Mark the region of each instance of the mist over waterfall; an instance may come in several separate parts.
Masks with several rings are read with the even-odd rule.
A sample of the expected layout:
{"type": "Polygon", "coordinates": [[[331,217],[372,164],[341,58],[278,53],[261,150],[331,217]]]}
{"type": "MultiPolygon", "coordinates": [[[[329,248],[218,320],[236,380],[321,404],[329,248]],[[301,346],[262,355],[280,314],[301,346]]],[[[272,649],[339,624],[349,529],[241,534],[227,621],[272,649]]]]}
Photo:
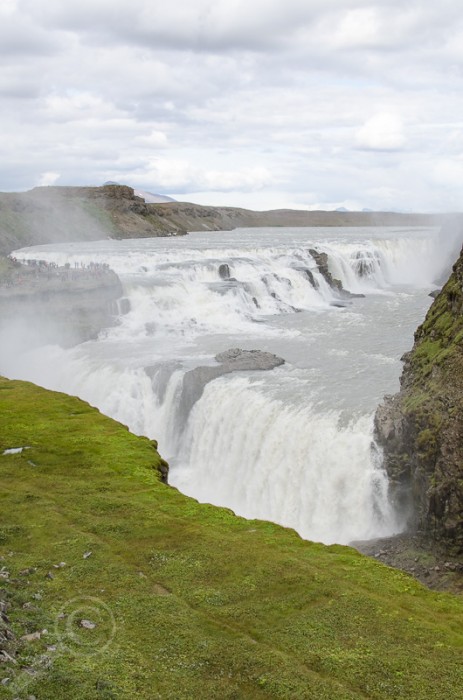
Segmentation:
{"type": "Polygon", "coordinates": [[[169,483],[199,500],[225,506],[246,517],[268,519],[296,529],[303,537],[330,543],[388,535],[402,526],[388,499],[388,485],[372,435],[373,413],[382,396],[397,390],[401,355],[411,347],[414,331],[430,304],[429,291],[438,285],[453,245],[446,247],[434,228],[327,229],[246,229],[230,232],[198,233],[183,237],[50,245],[18,251],[16,257],[74,264],[104,261],[120,276],[124,290],[116,326],[103,330],[97,339],[71,348],[30,345],[16,326],[1,338],[0,372],[9,377],[29,379],[47,387],[76,394],[128,426],[133,432],[157,438],[162,455],[170,462],[169,483]],[[234,347],[272,352],[285,359],[285,364],[268,371],[234,371],[194,386],[194,400],[186,401],[186,374],[193,384],[202,373],[190,374],[197,367],[217,367],[215,355],[234,347]]]}
{"type": "Polygon", "coordinates": [[[221,379],[206,388],[203,398],[195,407],[184,441],[185,471],[179,466],[176,476],[176,485],[202,501],[224,502],[245,517],[270,519],[295,528],[303,537],[334,542],[340,539],[347,543],[360,535],[367,537],[387,532],[394,517],[387,500],[387,480],[375,462],[371,439],[371,421],[366,416],[353,420],[341,427],[338,414],[331,412],[317,412],[310,404],[296,408],[280,400],[270,399],[247,379],[241,378],[221,379]],[[203,474],[201,480],[191,483],[190,472],[203,474]]]}

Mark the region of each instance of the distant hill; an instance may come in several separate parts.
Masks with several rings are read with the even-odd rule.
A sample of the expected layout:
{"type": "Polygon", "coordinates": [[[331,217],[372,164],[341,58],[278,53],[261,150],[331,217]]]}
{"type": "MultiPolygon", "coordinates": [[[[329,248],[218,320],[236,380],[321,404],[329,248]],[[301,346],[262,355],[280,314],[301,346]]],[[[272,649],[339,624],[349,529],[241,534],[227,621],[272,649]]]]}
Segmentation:
{"type": "Polygon", "coordinates": [[[174,201],[148,203],[130,187],[110,184],[100,187],[68,187],[60,186],[38,187],[26,193],[0,193],[0,255],[22,247],[53,242],[92,240],[108,238],[120,239],[178,235],[191,231],[214,231],[256,227],[391,226],[438,226],[445,220],[445,215],[403,214],[387,212],[344,212],[289,210],[255,211],[233,207],[214,207],[174,201]]]}

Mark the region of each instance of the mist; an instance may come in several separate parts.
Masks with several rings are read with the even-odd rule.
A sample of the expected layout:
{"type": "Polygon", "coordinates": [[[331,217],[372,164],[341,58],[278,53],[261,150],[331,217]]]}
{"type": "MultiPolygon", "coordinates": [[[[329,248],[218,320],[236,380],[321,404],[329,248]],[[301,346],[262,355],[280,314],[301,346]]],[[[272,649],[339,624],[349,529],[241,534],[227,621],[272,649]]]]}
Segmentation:
{"type": "Polygon", "coordinates": [[[7,254],[14,250],[25,246],[68,241],[96,240],[108,238],[115,231],[109,215],[105,212],[104,202],[95,202],[95,197],[91,196],[92,190],[85,188],[63,188],[41,187],[22,194],[0,193],[0,253],[7,254]]]}
{"type": "Polygon", "coordinates": [[[446,282],[451,272],[452,267],[458,258],[463,244],[463,216],[449,216],[440,229],[436,242],[435,248],[436,274],[434,280],[436,285],[441,286],[446,282]]]}

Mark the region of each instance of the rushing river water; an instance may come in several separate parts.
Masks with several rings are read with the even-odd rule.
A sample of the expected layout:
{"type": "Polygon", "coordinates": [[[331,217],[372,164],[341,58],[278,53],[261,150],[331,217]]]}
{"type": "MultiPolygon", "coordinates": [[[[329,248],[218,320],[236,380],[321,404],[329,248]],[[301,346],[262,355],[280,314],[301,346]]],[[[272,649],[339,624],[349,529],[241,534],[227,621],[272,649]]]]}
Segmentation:
{"type": "Polygon", "coordinates": [[[373,412],[384,394],[396,392],[401,369],[400,356],[412,346],[414,330],[424,317],[431,300],[428,295],[449,264],[449,246],[436,229],[353,228],[307,229],[243,229],[231,232],[195,233],[184,237],[47,245],[16,252],[18,258],[39,258],[60,263],[106,262],[120,275],[129,304],[122,304],[118,325],[101,333],[98,339],[67,350],[54,345],[29,349],[13,343],[14,351],[0,353],[0,372],[6,376],[28,379],[45,386],[78,395],[138,433],[159,439],[160,452],[170,463],[169,483],[199,500],[225,506],[246,517],[268,519],[296,529],[303,537],[330,543],[387,535],[400,529],[400,519],[388,503],[387,480],[381,468],[381,458],[372,441],[373,412]],[[235,372],[209,382],[187,416],[182,405],[183,374],[196,366],[214,364],[214,354],[233,347],[271,351],[285,358],[286,364],[267,372],[235,372]],[[337,305],[340,300],[318,271],[310,249],[328,253],[330,271],[351,292],[366,295],[337,305]]]}

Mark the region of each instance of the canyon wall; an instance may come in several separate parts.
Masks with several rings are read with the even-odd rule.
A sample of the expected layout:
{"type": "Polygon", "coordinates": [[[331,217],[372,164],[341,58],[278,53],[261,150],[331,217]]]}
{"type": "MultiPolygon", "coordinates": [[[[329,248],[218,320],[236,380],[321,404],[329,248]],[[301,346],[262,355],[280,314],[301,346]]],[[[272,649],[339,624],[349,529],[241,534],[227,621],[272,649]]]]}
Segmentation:
{"type": "Polygon", "coordinates": [[[463,250],[449,279],[435,299],[423,323],[416,331],[413,349],[405,355],[400,392],[394,396],[387,397],[376,413],[375,423],[377,439],[384,451],[385,467],[390,478],[392,495],[398,507],[408,520],[409,530],[422,532],[433,544],[437,544],[450,553],[463,553],[463,250]]]}

